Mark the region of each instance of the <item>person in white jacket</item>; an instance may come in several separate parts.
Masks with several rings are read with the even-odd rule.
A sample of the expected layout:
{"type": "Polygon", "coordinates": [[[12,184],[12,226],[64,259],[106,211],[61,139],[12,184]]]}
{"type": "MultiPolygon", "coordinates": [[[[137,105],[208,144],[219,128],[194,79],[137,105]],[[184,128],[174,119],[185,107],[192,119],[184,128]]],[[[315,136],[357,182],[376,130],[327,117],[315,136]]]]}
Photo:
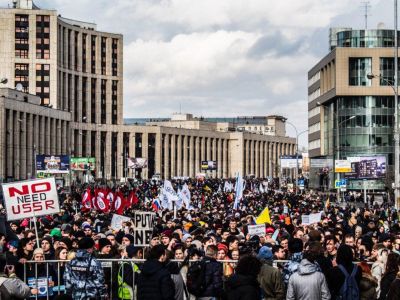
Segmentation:
{"type": "Polygon", "coordinates": [[[324,275],[321,271],[319,266],[315,262],[315,260],[318,255],[318,251],[313,251],[317,249],[310,248],[306,251],[303,258],[298,267],[297,271],[291,276],[289,280],[287,293],[286,298],[288,300],[330,300],[331,298],[330,292],[324,275]]]}

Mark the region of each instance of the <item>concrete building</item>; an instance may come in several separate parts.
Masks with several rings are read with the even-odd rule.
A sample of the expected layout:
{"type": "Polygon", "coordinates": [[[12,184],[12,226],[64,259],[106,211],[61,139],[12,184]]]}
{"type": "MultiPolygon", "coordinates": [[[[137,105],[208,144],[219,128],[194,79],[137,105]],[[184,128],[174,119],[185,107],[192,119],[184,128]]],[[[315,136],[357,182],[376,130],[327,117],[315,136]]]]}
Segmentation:
{"type": "Polygon", "coordinates": [[[273,135],[259,134],[258,129],[239,132],[228,122],[205,122],[187,115],[175,116],[174,120],[143,125],[125,125],[123,118],[123,35],[97,31],[95,24],[72,20],[59,16],[56,11],[40,9],[29,0],[15,0],[11,8],[0,9],[0,62],[2,66],[0,77],[8,78],[8,82],[2,85],[0,114],[5,117],[1,119],[0,148],[0,179],[16,180],[29,178],[35,172],[32,165],[33,147],[37,154],[56,155],[64,154],[76,157],[96,157],[96,178],[116,179],[133,175],[148,178],[157,173],[163,178],[178,176],[193,176],[200,171],[201,160],[215,160],[219,165],[213,176],[230,177],[239,172],[243,175],[253,174],[262,177],[279,175],[279,155],[295,153],[295,139],[285,136],[284,118],[279,117],[263,118],[261,123],[273,127],[273,135]],[[148,168],[137,170],[137,174],[128,173],[126,157],[142,157],[148,159],[148,168]],[[33,134],[18,134],[22,125],[33,134]],[[14,138],[8,136],[6,132],[13,132],[14,138]],[[20,91],[15,91],[16,86],[20,91]]]}
{"type": "Polygon", "coordinates": [[[394,147],[393,137],[394,117],[394,92],[391,86],[394,82],[394,30],[379,29],[375,30],[353,30],[349,28],[333,28],[330,35],[330,52],[308,71],[308,100],[309,150],[311,161],[310,182],[313,187],[319,187],[329,185],[333,187],[334,181],[332,167],[334,159],[345,159],[353,157],[382,156],[386,157],[386,176],[379,178],[349,178],[348,189],[363,189],[365,183],[368,189],[380,190],[390,186],[393,181],[394,147]],[[378,78],[368,79],[367,74],[374,74],[378,78]],[[325,165],[320,164],[325,160],[325,165]]]}

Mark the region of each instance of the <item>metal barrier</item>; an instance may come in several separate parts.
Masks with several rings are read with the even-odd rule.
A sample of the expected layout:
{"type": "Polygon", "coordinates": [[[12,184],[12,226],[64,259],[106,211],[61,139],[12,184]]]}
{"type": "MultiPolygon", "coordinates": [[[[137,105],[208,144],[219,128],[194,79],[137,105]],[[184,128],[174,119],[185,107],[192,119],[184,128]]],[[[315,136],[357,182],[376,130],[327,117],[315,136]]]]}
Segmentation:
{"type": "MultiPolygon", "coordinates": [[[[30,287],[34,286],[38,288],[40,285],[42,293],[40,297],[46,296],[46,300],[53,295],[56,294],[60,295],[65,293],[65,289],[64,280],[61,275],[62,270],[69,261],[70,260],[48,260],[46,261],[27,261],[24,265],[24,275],[23,279],[30,287]],[[52,286],[52,285],[49,279],[54,272],[56,274],[57,278],[52,278],[52,282],[58,282],[57,286],[52,286]],[[38,274],[43,272],[42,265],[45,265],[45,274],[38,274]],[[31,275],[34,270],[33,277],[28,277],[26,276],[31,275]],[[42,294],[45,290],[46,295],[42,294]],[[37,269],[39,264],[40,270],[37,269]]],[[[118,276],[121,268],[121,273],[122,279],[125,273],[124,269],[127,264],[132,265],[132,263],[139,267],[142,264],[147,260],[143,259],[97,259],[102,265],[104,271],[111,275],[108,279],[111,281],[105,283],[108,293],[110,299],[118,299],[118,289],[119,285],[118,280],[118,276]]],[[[132,285],[133,299],[136,299],[135,280],[136,272],[132,272],[132,285]]],[[[284,264],[288,262],[288,260],[274,260],[272,266],[278,269],[278,264],[284,264]]],[[[231,263],[234,267],[238,260],[222,260],[221,263],[226,264],[231,263]]],[[[183,262],[183,260],[170,260],[174,262],[183,262]]],[[[189,265],[194,262],[197,260],[190,260],[189,265]]],[[[183,279],[186,283],[186,278],[183,279]]],[[[36,299],[39,297],[36,294],[36,299]]]]}

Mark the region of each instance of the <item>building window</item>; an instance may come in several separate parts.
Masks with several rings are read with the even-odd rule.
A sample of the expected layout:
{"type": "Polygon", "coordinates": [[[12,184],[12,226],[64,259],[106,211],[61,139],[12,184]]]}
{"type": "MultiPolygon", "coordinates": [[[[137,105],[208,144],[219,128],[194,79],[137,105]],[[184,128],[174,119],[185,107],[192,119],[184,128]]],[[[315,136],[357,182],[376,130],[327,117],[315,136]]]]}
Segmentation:
{"type": "Polygon", "coordinates": [[[87,34],[82,34],[82,72],[86,72],[86,67],[87,51],[86,42],[87,38],[87,34]]]}
{"type": "Polygon", "coordinates": [[[29,58],[29,16],[27,15],[15,15],[15,57],[18,58],[29,58]]]}
{"type": "Polygon", "coordinates": [[[309,142],[309,150],[316,149],[320,148],[320,139],[316,140],[314,140],[309,142]]]}
{"type": "Polygon", "coordinates": [[[113,79],[112,84],[112,124],[117,124],[118,118],[118,81],[114,81],[113,79]]]}
{"type": "MultiPolygon", "coordinates": [[[[394,58],[390,57],[389,58],[385,57],[381,58],[380,59],[380,76],[381,74],[380,81],[380,85],[383,86],[394,85],[394,58]]],[[[400,64],[398,67],[398,72],[400,69],[400,64]]],[[[399,80],[398,85],[400,82],[399,80]]]]}
{"type": "Polygon", "coordinates": [[[37,15],[36,18],[36,58],[39,59],[50,59],[50,16],[42,15],[37,15]]]}
{"type": "Polygon", "coordinates": [[[319,131],[320,131],[320,122],[314,124],[310,126],[309,127],[309,134],[319,131]]]}
{"type": "Polygon", "coordinates": [[[349,85],[352,86],[371,86],[371,80],[367,78],[367,74],[373,73],[372,72],[372,58],[349,58],[349,85]]]}
{"type": "Polygon", "coordinates": [[[91,115],[91,122],[93,123],[97,123],[96,120],[96,89],[97,81],[95,78],[91,78],[91,115]]]}
{"type": "Polygon", "coordinates": [[[101,82],[101,118],[101,122],[102,124],[106,124],[106,92],[107,80],[102,79],[101,82]]]}
{"type": "Polygon", "coordinates": [[[91,38],[91,73],[94,74],[96,73],[96,36],[92,35],[91,38]]]}
{"type": "Polygon", "coordinates": [[[50,65],[48,64],[36,64],[36,95],[40,97],[41,99],[41,103],[42,105],[46,105],[50,104],[50,65]]]}
{"type": "Polygon", "coordinates": [[[106,41],[107,41],[106,37],[102,37],[101,40],[101,73],[102,75],[106,75],[106,59],[107,53],[106,41]]]}
{"type": "Polygon", "coordinates": [[[112,76],[117,76],[118,72],[118,39],[112,39],[112,76]]]}
{"type": "Polygon", "coordinates": [[[15,84],[22,84],[23,88],[23,92],[29,93],[29,64],[15,64],[15,84]]]}

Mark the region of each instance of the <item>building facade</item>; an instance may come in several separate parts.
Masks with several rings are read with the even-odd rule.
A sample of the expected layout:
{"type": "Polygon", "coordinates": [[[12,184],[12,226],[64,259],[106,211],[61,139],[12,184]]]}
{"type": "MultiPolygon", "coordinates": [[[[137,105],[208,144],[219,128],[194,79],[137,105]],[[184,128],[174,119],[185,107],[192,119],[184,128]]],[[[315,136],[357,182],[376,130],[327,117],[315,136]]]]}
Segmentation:
{"type": "Polygon", "coordinates": [[[0,76],[9,79],[1,88],[2,99],[0,110],[1,117],[0,179],[15,180],[30,178],[34,175],[33,153],[51,155],[68,155],[74,157],[96,157],[96,178],[116,179],[135,176],[146,178],[158,173],[163,178],[182,176],[191,177],[200,172],[201,160],[215,160],[218,164],[214,177],[232,177],[238,172],[243,175],[253,174],[262,177],[279,175],[279,156],[295,153],[295,139],[286,137],[283,124],[270,124],[279,127],[279,134],[270,135],[256,134],[246,131],[238,132],[227,122],[192,122],[184,119],[180,126],[171,126],[167,124],[125,125],[123,118],[123,35],[97,31],[95,24],[68,19],[58,15],[57,11],[40,9],[29,0],[15,0],[11,8],[0,9],[0,62],[2,66],[0,76]],[[127,168],[127,157],[142,157],[148,159],[148,168],[137,170],[135,175],[127,168]]]}
{"type": "Polygon", "coordinates": [[[366,183],[368,189],[383,189],[393,183],[394,146],[393,132],[394,124],[394,30],[353,30],[349,28],[336,28],[331,30],[330,39],[330,52],[308,72],[308,100],[309,152],[311,160],[311,184],[315,187],[320,187],[329,181],[332,188],[334,180],[332,168],[334,159],[347,159],[352,157],[379,156],[384,156],[386,161],[386,175],[379,178],[362,180],[366,178],[350,178],[348,185],[351,189],[363,189],[366,183]],[[318,164],[326,158],[331,161],[330,166],[324,167],[318,164]],[[331,180],[326,180],[328,167],[331,180]],[[316,162],[313,169],[313,158],[316,162]],[[372,79],[368,75],[376,75],[372,79]]]}

